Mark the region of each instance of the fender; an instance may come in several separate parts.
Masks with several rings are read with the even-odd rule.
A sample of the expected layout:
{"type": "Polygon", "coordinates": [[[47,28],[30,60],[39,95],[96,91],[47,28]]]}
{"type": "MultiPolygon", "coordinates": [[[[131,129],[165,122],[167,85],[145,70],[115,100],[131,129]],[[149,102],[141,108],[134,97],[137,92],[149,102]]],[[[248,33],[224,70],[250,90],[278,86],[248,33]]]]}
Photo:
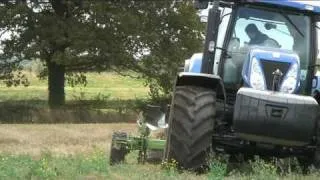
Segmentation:
{"type": "Polygon", "coordinates": [[[176,81],[175,86],[189,86],[187,85],[193,86],[197,86],[211,89],[215,90],[220,89],[223,94],[224,102],[226,105],[226,92],[224,86],[224,84],[220,76],[209,74],[200,73],[186,72],[182,72],[178,74],[176,81]]]}
{"type": "Polygon", "coordinates": [[[218,76],[210,74],[199,73],[189,72],[181,72],[180,74],[179,72],[176,82],[176,86],[187,86],[189,85],[198,86],[211,89],[215,89],[222,83],[222,79],[218,76]]]}
{"type": "Polygon", "coordinates": [[[197,86],[215,90],[215,91],[218,90],[223,93],[224,105],[226,105],[227,101],[227,94],[222,80],[220,76],[215,75],[211,74],[198,73],[188,72],[183,72],[179,73],[177,78],[176,81],[175,86],[197,86]]]}

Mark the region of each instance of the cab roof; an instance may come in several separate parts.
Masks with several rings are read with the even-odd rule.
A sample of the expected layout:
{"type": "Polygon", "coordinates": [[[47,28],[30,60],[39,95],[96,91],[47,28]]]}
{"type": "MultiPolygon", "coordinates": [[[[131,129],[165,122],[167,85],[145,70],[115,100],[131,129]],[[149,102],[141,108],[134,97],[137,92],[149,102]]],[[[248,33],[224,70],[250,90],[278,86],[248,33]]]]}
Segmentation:
{"type": "Polygon", "coordinates": [[[320,14],[320,0],[312,0],[314,1],[308,0],[310,1],[306,0],[246,0],[246,2],[258,2],[272,5],[288,7],[288,8],[292,8],[300,10],[312,12],[318,14],[320,14]]]}

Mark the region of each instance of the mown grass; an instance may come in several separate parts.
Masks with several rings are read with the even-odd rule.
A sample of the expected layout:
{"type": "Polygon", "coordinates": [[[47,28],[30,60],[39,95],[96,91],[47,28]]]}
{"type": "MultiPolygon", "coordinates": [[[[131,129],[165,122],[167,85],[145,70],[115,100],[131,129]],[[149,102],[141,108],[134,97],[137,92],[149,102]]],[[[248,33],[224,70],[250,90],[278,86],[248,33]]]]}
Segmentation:
{"type": "Polygon", "coordinates": [[[297,162],[293,160],[287,161],[276,161],[273,159],[267,161],[257,158],[252,162],[228,164],[226,156],[219,157],[213,155],[209,160],[211,169],[207,173],[199,175],[186,171],[178,171],[176,164],[171,162],[159,164],[137,164],[137,153],[134,152],[127,155],[125,163],[115,166],[108,166],[111,136],[113,131],[122,131],[127,132],[132,135],[137,135],[136,125],[123,123],[121,124],[116,123],[114,124],[60,124],[50,125],[46,124],[38,125],[0,125],[0,179],[107,179],[181,179],[185,180],[192,179],[242,179],[246,180],[261,179],[271,180],[276,179],[318,179],[320,173],[315,171],[307,175],[302,175],[301,171],[297,166],[297,162]]]}
{"type": "Polygon", "coordinates": [[[296,172],[288,172],[284,174],[279,173],[275,164],[258,159],[247,164],[246,170],[244,171],[235,170],[228,172],[226,163],[214,160],[211,164],[211,169],[208,173],[202,174],[197,174],[186,171],[179,171],[173,166],[170,168],[152,164],[137,164],[135,160],[136,156],[135,153],[131,153],[128,158],[127,163],[113,166],[108,165],[108,156],[106,152],[102,150],[97,149],[93,152],[85,155],[84,154],[68,155],[60,156],[45,152],[39,157],[35,158],[28,155],[18,155],[0,154],[0,179],[128,179],[132,180],[149,179],[175,179],[179,180],[208,179],[216,180],[224,179],[265,180],[288,179],[309,179],[314,180],[319,179],[320,173],[316,171],[306,175],[303,175],[296,172]]]}

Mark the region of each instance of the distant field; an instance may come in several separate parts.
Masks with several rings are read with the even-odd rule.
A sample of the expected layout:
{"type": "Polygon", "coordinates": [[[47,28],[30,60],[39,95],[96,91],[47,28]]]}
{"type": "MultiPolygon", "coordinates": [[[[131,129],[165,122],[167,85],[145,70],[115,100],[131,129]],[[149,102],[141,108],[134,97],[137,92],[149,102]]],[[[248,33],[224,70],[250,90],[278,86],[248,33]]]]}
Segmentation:
{"type": "Polygon", "coordinates": [[[148,88],[144,86],[143,80],[120,75],[112,72],[98,73],[87,73],[86,75],[88,84],[84,87],[83,85],[79,85],[72,87],[66,83],[65,91],[66,95],[66,106],[53,112],[49,110],[47,101],[48,95],[47,80],[39,80],[34,73],[25,72],[31,84],[27,87],[20,86],[16,87],[7,87],[2,83],[0,86],[0,123],[47,123],[77,122],[79,123],[98,122],[102,123],[107,122],[125,122],[135,120],[135,114],[140,110],[136,107],[149,98],[148,93],[148,88]]]}
{"type": "MultiPolygon", "coordinates": [[[[66,100],[77,100],[81,98],[84,100],[87,100],[104,97],[108,97],[116,99],[123,99],[123,100],[139,98],[146,98],[148,93],[148,89],[143,84],[143,80],[135,79],[128,77],[121,76],[115,73],[109,72],[107,73],[90,73],[86,74],[88,83],[86,87],[80,86],[75,87],[71,87],[66,84],[66,100]]],[[[0,84],[0,101],[21,100],[47,100],[48,96],[47,85],[47,81],[38,79],[35,74],[26,72],[28,78],[31,83],[29,87],[17,86],[19,87],[7,87],[3,84],[0,84]]]]}

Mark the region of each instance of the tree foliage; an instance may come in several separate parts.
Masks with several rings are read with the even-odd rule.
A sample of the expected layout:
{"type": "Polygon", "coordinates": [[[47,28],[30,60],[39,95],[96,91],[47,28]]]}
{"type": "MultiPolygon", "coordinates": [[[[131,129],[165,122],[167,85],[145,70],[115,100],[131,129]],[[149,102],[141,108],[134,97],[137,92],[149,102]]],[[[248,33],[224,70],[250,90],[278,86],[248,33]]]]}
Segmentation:
{"type": "MultiPolygon", "coordinates": [[[[0,79],[12,79],[12,73],[20,69],[21,61],[39,59],[47,65],[43,75],[49,75],[49,102],[53,105],[60,105],[64,103],[64,95],[65,73],[72,74],[90,71],[100,72],[113,68],[118,71],[131,70],[138,72],[140,77],[146,79],[146,84],[150,86],[153,95],[158,96],[158,91],[168,94],[171,88],[173,80],[178,68],[186,58],[190,56],[193,52],[199,50],[201,41],[201,26],[191,1],[181,1],[177,2],[173,0],[151,1],[129,1],[125,0],[113,1],[57,0],[0,0],[0,7],[0,33],[10,37],[1,39],[0,67],[1,66],[0,79]]],[[[83,76],[75,75],[84,81],[83,76]]]]}

